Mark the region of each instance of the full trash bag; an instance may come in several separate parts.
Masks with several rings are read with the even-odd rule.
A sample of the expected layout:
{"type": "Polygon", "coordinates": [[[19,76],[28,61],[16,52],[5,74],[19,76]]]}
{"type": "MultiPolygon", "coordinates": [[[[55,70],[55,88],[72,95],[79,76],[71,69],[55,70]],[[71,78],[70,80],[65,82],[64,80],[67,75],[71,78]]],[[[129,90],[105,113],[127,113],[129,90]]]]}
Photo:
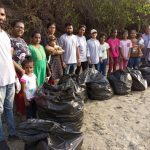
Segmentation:
{"type": "Polygon", "coordinates": [[[118,70],[114,72],[109,75],[108,78],[109,81],[111,86],[112,86],[113,89],[115,94],[120,95],[125,95],[131,92],[132,82],[132,78],[129,72],[120,70],[118,70]]]}
{"type": "Polygon", "coordinates": [[[38,114],[41,119],[45,119],[54,121],[62,124],[73,130],[78,131],[79,131],[82,126],[83,120],[83,114],[84,102],[81,97],[78,93],[77,88],[76,90],[74,86],[75,84],[73,80],[69,78],[68,80],[72,80],[57,86],[52,86],[48,84],[44,83],[43,86],[38,89],[36,95],[36,102],[38,110],[38,114]]]}
{"type": "Polygon", "coordinates": [[[108,81],[105,76],[104,76],[99,72],[96,70],[92,69],[88,69],[86,70],[82,73],[81,74],[79,77],[79,83],[81,84],[85,84],[86,86],[88,97],[89,99],[96,100],[104,100],[109,99],[113,96],[113,92],[111,87],[108,81]]]}
{"type": "Polygon", "coordinates": [[[143,77],[140,71],[138,70],[132,69],[128,69],[130,74],[131,74],[132,80],[133,81],[132,86],[132,90],[137,91],[143,91],[147,89],[147,82],[144,78],[143,80],[143,77]]]}
{"type": "Polygon", "coordinates": [[[147,80],[148,85],[150,86],[150,66],[146,65],[142,65],[144,66],[140,66],[139,69],[141,72],[144,79],[147,80]]]}
{"type": "Polygon", "coordinates": [[[83,140],[83,134],[80,132],[75,132],[67,129],[66,127],[59,124],[58,123],[46,120],[36,119],[30,119],[25,122],[22,123],[21,122],[17,128],[17,133],[20,139],[24,141],[25,142],[25,146],[28,147],[33,148],[30,150],[36,150],[36,149],[39,144],[40,143],[44,141],[43,148],[43,150],[47,150],[47,148],[50,150],[79,150],[81,147],[83,140]],[[47,138],[48,140],[46,141],[45,139],[47,138]]]}

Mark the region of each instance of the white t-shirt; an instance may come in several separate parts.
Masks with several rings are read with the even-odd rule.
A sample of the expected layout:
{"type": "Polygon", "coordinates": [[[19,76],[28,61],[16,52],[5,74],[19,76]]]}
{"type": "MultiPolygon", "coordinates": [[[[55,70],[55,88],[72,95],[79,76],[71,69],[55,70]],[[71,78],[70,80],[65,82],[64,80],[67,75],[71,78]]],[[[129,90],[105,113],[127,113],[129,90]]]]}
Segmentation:
{"type": "Polygon", "coordinates": [[[107,54],[107,50],[110,48],[109,44],[105,42],[104,44],[100,44],[101,48],[101,56],[103,60],[108,58],[107,54]]]}
{"type": "Polygon", "coordinates": [[[148,47],[149,49],[150,47],[150,42],[149,40],[148,47]]]}
{"type": "Polygon", "coordinates": [[[87,61],[87,44],[85,36],[78,36],[77,34],[77,38],[79,45],[80,55],[80,59],[82,63],[83,62],[87,61]]]}
{"type": "Polygon", "coordinates": [[[21,82],[26,84],[26,91],[25,89],[26,96],[28,100],[32,100],[30,99],[33,98],[36,90],[37,89],[36,76],[33,72],[32,76],[27,76],[29,75],[25,74],[21,77],[21,82]]]}
{"type": "Polygon", "coordinates": [[[5,31],[1,31],[3,32],[0,32],[0,86],[5,86],[9,84],[15,83],[15,71],[12,59],[12,55],[11,46],[10,40],[8,36],[5,31]]]}
{"type": "Polygon", "coordinates": [[[92,39],[92,38],[88,40],[87,43],[87,57],[89,57],[91,61],[92,64],[98,64],[100,60],[101,55],[101,51],[100,53],[101,49],[100,42],[96,39],[92,39]]]}
{"type": "Polygon", "coordinates": [[[123,55],[127,60],[129,56],[128,56],[130,49],[131,47],[132,49],[132,44],[131,40],[127,39],[129,40],[122,40],[120,41],[120,45],[121,51],[123,55]]]}
{"type": "Polygon", "coordinates": [[[64,62],[67,64],[73,64],[77,63],[76,53],[77,51],[77,47],[79,47],[79,44],[76,36],[74,35],[70,35],[64,34],[60,37],[59,42],[59,44],[62,48],[64,51],[64,56],[63,54],[64,58],[64,62]]]}

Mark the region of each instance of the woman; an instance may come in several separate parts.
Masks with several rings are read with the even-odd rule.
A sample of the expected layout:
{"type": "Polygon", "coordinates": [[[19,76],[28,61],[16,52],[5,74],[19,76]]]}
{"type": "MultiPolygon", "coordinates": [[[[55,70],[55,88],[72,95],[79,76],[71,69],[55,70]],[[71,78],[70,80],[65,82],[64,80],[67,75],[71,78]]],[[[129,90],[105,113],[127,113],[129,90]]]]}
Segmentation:
{"type": "MultiPolygon", "coordinates": [[[[24,22],[20,20],[17,20],[12,23],[12,34],[10,38],[11,42],[11,45],[13,49],[13,57],[15,69],[17,73],[18,78],[20,79],[25,72],[21,65],[21,64],[24,59],[26,55],[30,55],[30,52],[28,47],[26,43],[22,38],[22,37],[24,33],[24,22]]],[[[17,95],[16,93],[15,100],[16,106],[16,110],[19,115],[21,115],[22,119],[26,118],[25,117],[25,105],[23,97],[23,94],[21,90],[17,95]]]]}
{"type": "Polygon", "coordinates": [[[46,76],[46,65],[47,67],[46,62],[47,64],[46,60],[46,56],[44,48],[41,44],[40,46],[41,38],[41,34],[38,32],[36,31],[32,33],[31,38],[31,45],[30,43],[29,47],[33,61],[34,61],[34,72],[37,78],[37,85],[40,86],[44,83],[46,76]]]}
{"type": "Polygon", "coordinates": [[[141,58],[143,54],[142,55],[142,51],[141,51],[144,46],[145,45],[139,45],[138,43],[138,39],[136,38],[137,34],[136,35],[136,30],[131,30],[130,35],[130,39],[132,43],[132,46],[130,54],[130,58],[128,63],[128,67],[136,69],[137,68],[138,68],[141,62],[141,58]]]}
{"type": "Polygon", "coordinates": [[[81,65],[79,67],[78,65],[75,73],[78,75],[80,74],[81,69],[81,67],[83,72],[86,68],[87,70],[88,65],[87,56],[87,44],[86,39],[84,35],[86,30],[86,26],[85,25],[81,25],[79,28],[79,33],[78,31],[77,39],[79,44],[80,56],[81,65]]]}
{"type": "MultiPolygon", "coordinates": [[[[51,78],[50,83],[56,84],[54,83],[57,82],[63,74],[63,67],[61,54],[63,53],[53,53],[53,51],[55,51],[53,47],[49,46],[49,38],[50,36],[54,36],[54,35],[56,31],[56,24],[54,23],[49,23],[47,26],[48,31],[47,34],[43,40],[43,42],[42,42],[45,47],[47,55],[49,66],[51,70],[52,75],[51,78]]],[[[53,39],[56,40],[58,39],[53,39]]]]}

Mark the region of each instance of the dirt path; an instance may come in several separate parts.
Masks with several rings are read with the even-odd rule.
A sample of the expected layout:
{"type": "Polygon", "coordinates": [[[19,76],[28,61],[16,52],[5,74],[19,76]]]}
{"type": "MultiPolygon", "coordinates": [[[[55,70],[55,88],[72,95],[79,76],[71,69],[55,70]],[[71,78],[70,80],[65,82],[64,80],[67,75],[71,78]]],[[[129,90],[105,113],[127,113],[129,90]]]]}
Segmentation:
{"type": "MultiPolygon", "coordinates": [[[[84,136],[84,141],[82,150],[150,150],[150,89],[143,92],[136,92],[126,96],[115,96],[111,99],[106,101],[88,101],[85,105],[85,115],[83,128],[84,136]]],[[[11,150],[23,150],[23,146],[21,142],[14,143],[9,143],[11,150]]]]}

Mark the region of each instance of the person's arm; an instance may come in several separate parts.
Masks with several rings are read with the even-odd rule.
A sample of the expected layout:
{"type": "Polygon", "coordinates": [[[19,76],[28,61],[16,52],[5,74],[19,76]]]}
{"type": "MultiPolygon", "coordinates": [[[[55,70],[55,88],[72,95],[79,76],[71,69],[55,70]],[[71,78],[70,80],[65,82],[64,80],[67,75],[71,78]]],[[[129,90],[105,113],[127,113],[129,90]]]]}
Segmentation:
{"type": "Polygon", "coordinates": [[[30,104],[28,100],[27,101],[26,90],[26,86],[25,82],[21,82],[21,83],[23,94],[25,105],[25,106],[29,106],[30,104]]]}
{"type": "Polygon", "coordinates": [[[13,62],[16,72],[17,72],[22,75],[25,73],[24,69],[18,64],[13,60],[13,62]]]}
{"type": "Polygon", "coordinates": [[[91,64],[90,54],[90,50],[88,46],[87,47],[87,55],[88,63],[91,64]]]}
{"type": "Polygon", "coordinates": [[[77,61],[77,65],[80,66],[81,65],[80,54],[79,47],[76,47],[76,53],[77,61]]]}

